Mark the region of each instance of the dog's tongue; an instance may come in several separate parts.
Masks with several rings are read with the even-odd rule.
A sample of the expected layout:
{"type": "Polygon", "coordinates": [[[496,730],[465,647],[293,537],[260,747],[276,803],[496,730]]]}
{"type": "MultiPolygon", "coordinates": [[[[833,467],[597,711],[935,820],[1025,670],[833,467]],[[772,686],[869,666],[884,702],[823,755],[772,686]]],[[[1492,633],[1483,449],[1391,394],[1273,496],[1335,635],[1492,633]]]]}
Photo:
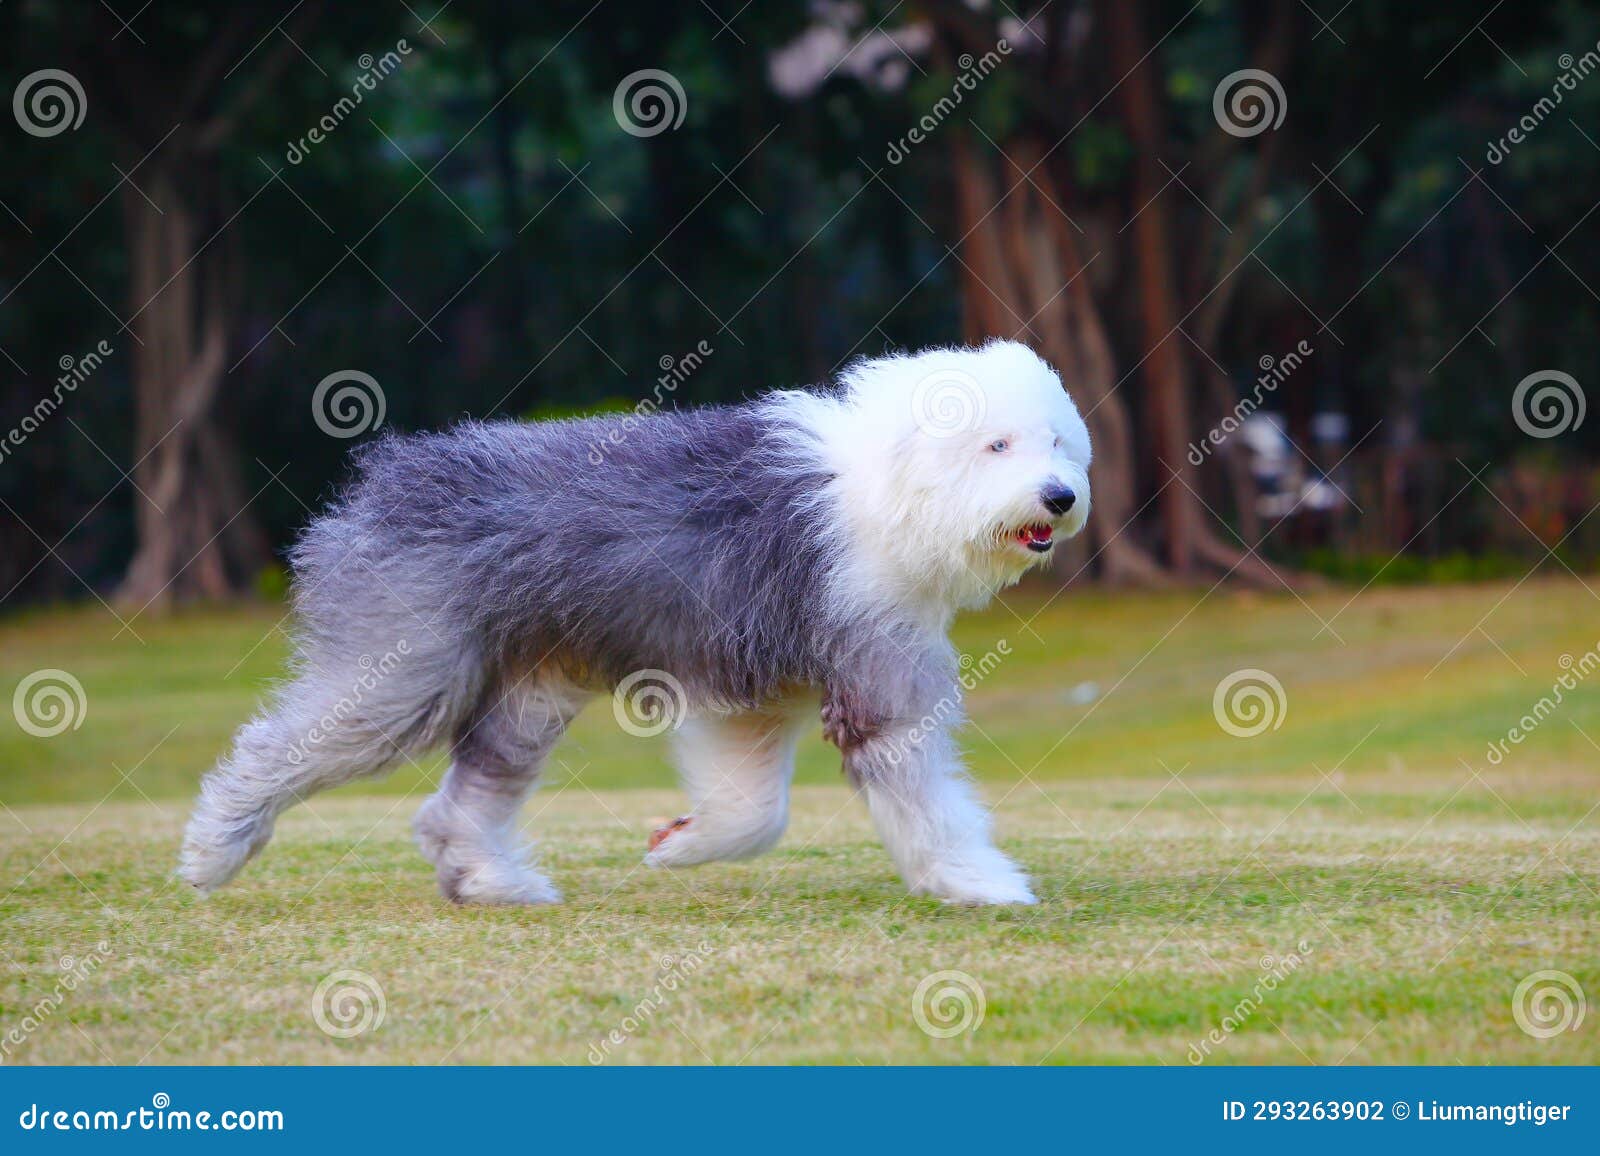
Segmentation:
{"type": "Polygon", "coordinates": [[[1051,547],[1053,539],[1053,528],[1047,524],[1041,523],[1025,527],[1015,533],[1015,538],[1025,547],[1036,552],[1043,552],[1051,547]]]}

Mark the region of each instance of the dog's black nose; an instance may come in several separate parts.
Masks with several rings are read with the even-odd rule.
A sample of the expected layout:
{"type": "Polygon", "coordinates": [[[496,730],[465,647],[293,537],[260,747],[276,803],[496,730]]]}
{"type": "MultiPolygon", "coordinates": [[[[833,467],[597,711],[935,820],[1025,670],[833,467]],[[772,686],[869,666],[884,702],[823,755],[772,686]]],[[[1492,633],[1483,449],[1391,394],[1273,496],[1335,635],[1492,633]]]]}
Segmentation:
{"type": "Polygon", "coordinates": [[[1064,487],[1045,489],[1041,496],[1041,503],[1054,515],[1062,515],[1070,511],[1075,503],[1076,495],[1072,489],[1064,487]]]}

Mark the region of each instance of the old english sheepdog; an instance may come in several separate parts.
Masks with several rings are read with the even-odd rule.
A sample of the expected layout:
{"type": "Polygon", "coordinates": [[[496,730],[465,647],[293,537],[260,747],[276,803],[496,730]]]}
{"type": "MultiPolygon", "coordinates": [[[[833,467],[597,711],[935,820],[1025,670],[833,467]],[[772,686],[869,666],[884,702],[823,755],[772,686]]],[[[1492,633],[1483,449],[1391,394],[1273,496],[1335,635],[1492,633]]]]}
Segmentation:
{"type": "Polygon", "coordinates": [[[1025,345],[996,341],[977,349],[944,349],[856,362],[830,387],[775,392],[735,406],[538,423],[469,423],[444,433],[383,437],[360,451],[356,478],[332,509],[311,524],[292,553],[298,621],[294,675],[204,780],[181,854],[180,875],[204,894],[228,882],[269,840],[278,814],[315,792],[381,773],[448,741],[453,763],[413,821],[416,838],[450,900],[492,903],[553,903],[560,895],[518,839],[518,815],[552,749],[589,696],[652,682],[656,717],[668,712],[689,812],[651,837],[646,863],[668,868],[751,856],[771,848],[785,829],[795,747],[806,722],[818,715],[909,890],[964,904],[1033,903],[1027,877],[991,843],[988,816],[964,774],[952,728],[960,721],[961,665],[946,633],[956,610],[980,606],[1084,526],[1090,508],[1088,431],[1054,371],[1025,345]]]}

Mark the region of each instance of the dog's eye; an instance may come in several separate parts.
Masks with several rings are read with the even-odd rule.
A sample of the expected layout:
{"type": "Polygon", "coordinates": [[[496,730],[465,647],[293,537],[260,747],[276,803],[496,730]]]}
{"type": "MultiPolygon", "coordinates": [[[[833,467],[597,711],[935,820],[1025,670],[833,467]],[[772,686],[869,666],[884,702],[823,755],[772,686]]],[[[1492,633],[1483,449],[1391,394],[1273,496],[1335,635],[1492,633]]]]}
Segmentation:
{"type": "Polygon", "coordinates": [[[993,441],[986,447],[988,451],[995,453],[1006,453],[1010,448],[1010,440],[1006,438],[1001,438],[993,441]]]}

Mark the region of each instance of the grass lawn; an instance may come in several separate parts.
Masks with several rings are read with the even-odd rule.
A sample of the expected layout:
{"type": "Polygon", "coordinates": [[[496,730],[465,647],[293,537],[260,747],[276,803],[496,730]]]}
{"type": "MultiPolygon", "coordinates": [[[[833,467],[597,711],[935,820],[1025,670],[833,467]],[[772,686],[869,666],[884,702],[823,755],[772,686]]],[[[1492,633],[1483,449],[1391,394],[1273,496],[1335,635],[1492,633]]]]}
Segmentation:
{"type": "MultiPolygon", "coordinates": [[[[681,811],[662,741],[629,738],[601,700],[580,718],[525,818],[567,903],[519,910],[450,907],[407,838],[409,817],[443,766],[435,759],[289,812],[274,842],[232,887],[201,903],[169,879],[181,825],[194,784],[282,667],[281,608],[260,606],[137,620],[126,633],[101,609],[44,611],[0,622],[0,692],[42,667],[72,672],[88,703],[79,728],[35,738],[0,711],[0,1061],[9,1063],[350,1062],[590,1062],[609,1033],[606,1062],[1190,1063],[1209,1034],[1207,1063],[1600,1063],[1600,1007],[1548,1039],[1522,1030],[1512,1012],[1518,982],[1541,969],[1562,971],[1595,1002],[1600,983],[1600,673],[1578,686],[1497,764],[1486,754],[1600,638],[1600,598],[1574,579],[1539,579],[1517,585],[1323,591],[1304,597],[1195,590],[1146,595],[1022,590],[958,627],[958,642],[977,659],[1000,646],[1010,654],[971,692],[965,743],[1005,845],[1032,873],[1042,903],[1033,909],[961,910],[906,896],[820,737],[803,746],[792,828],[775,853],[753,862],[662,874],[639,865],[652,819],[681,811]],[[1217,683],[1243,667],[1268,671],[1285,689],[1278,725],[1250,738],[1227,733],[1212,713],[1217,683]],[[381,990],[383,1018],[356,1035],[329,1034],[312,1013],[319,983],[344,970],[381,990]],[[960,1000],[924,998],[926,1032],[912,1006],[920,984],[945,971],[972,1009],[960,1031],[960,1000]]],[[[360,1008],[336,999],[323,1020],[336,1029],[360,1008]]]]}

